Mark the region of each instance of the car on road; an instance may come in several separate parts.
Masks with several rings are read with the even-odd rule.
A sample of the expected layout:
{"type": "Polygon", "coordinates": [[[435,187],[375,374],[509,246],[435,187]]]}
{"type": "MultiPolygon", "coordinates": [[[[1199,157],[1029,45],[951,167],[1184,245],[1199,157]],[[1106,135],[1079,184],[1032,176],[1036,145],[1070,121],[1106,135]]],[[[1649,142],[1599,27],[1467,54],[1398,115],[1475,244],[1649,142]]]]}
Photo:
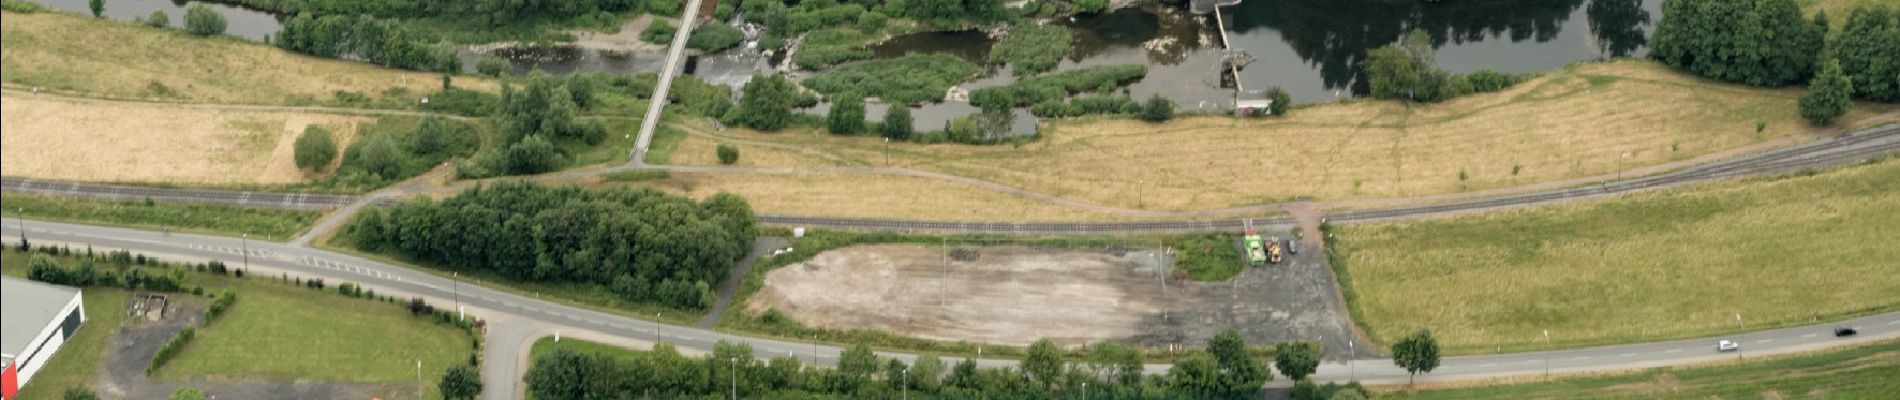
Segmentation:
{"type": "Polygon", "coordinates": [[[1298,248],[1296,240],[1286,240],[1286,246],[1290,254],[1298,254],[1298,248]]]}
{"type": "Polygon", "coordinates": [[[1843,337],[1855,335],[1858,333],[1856,328],[1849,326],[1839,326],[1834,328],[1834,335],[1837,337],[1843,337]]]}
{"type": "Polygon", "coordinates": [[[1719,352],[1739,351],[1739,343],[1729,340],[1720,340],[1716,346],[1716,350],[1719,352]]]}

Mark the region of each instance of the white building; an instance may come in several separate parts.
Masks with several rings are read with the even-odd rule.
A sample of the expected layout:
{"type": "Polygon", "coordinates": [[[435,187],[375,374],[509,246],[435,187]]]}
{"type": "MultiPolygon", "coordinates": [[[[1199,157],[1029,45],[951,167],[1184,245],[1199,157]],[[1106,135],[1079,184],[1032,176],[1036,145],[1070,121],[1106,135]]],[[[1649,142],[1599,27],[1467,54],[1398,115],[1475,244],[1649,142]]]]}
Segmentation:
{"type": "Polygon", "coordinates": [[[0,379],[0,393],[5,400],[13,400],[20,387],[24,387],[86,320],[79,289],[8,277],[0,277],[0,358],[4,358],[4,379],[0,379]]]}

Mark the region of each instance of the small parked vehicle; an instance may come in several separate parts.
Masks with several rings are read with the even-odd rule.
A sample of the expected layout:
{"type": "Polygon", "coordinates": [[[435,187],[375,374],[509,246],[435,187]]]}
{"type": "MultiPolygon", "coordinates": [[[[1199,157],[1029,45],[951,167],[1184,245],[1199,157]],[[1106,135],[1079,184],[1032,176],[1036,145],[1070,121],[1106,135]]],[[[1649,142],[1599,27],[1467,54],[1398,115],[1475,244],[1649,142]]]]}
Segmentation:
{"type": "Polygon", "coordinates": [[[1298,254],[1299,249],[1295,240],[1287,240],[1286,245],[1290,254],[1298,254]]]}
{"type": "Polygon", "coordinates": [[[1719,352],[1727,352],[1739,350],[1739,343],[1729,340],[1720,340],[1716,346],[1716,350],[1719,352]]]}
{"type": "Polygon", "coordinates": [[[1834,329],[1834,335],[1837,337],[1843,337],[1855,335],[1859,332],[1854,327],[1848,326],[1839,326],[1834,329]]]}

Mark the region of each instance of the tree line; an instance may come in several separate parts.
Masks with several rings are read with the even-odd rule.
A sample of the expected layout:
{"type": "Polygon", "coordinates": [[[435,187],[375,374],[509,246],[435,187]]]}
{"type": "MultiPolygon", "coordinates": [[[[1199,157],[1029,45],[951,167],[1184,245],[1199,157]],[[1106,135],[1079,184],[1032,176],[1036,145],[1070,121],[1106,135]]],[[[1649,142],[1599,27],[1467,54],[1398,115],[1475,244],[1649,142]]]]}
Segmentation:
{"type": "Polygon", "coordinates": [[[699,310],[711,305],[710,285],[722,279],[726,270],[748,251],[755,235],[753,211],[741,197],[720,193],[700,202],[648,188],[591,190],[568,187],[552,188],[526,183],[502,183],[476,188],[441,201],[424,198],[392,206],[387,210],[368,209],[345,227],[343,235],[360,249],[397,255],[423,263],[492,272],[508,278],[540,282],[576,283],[606,289],[630,302],[651,302],[687,310],[699,310]]]}
{"type": "Polygon", "coordinates": [[[1801,114],[1816,125],[1828,125],[1847,113],[1853,98],[1890,102],[1900,101],[1900,61],[1900,27],[1888,5],[1854,8],[1842,30],[1830,33],[1829,15],[1820,12],[1805,20],[1795,0],[1726,1],[1722,0],[1666,0],[1663,6],[1664,15],[1652,39],[1651,58],[1691,73],[1719,80],[1771,87],[1808,83],[1810,91],[1798,102],[1801,114]]]}
{"type": "Polygon", "coordinates": [[[328,58],[353,57],[388,67],[425,71],[461,72],[461,64],[452,45],[436,44],[439,40],[424,31],[412,28],[395,20],[375,18],[367,14],[348,15],[301,13],[286,20],[273,41],[280,48],[328,58]]]}
{"type": "Polygon", "coordinates": [[[913,398],[924,399],[1026,399],[1069,398],[1138,399],[1232,399],[1257,398],[1265,381],[1272,379],[1266,363],[1247,353],[1247,345],[1237,332],[1230,330],[1212,338],[1206,351],[1196,352],[1178,363],[1165,375],[1144,375],[1142,354],[1133,348],[1110,341],[1090,346],[1080,361],[1065,361],[1064,351],[1047,339],[1033,343],[1019,367],[979,368],[971,357],[951,363],[935,355],[923,354],[911,363],[878,356],[866,344],[848,346],[834,368],[805,367],[798,356],[782,356],[760,361],[748,344],[720,341],[707,356],[694,358],[681,355],[675,347],[664,343],[630,357],[613,357],[558,348],[537,357],[525,378],[533,398],[555,399],[622,398],[643,396],[720,398],[735,394],[742,398],[789,399],[913,398]]]}
{"type": "MultiPolygon", "coordinates": [[[[1383,99],[1401,99],[1423,102],[1437,102],[1472,93],[1490,92],[1504,89],[1521,81],[1523,77],[1491,70],[1481,70],[1468,74],[1453,74],[1436,66],[1433,54],[1433,38],[1425,30],[1414,30],[1405,36],[1400,43],[1385,46],[1369,51],[1361,66],[1365,71],[1372,97],[1383,99]]],[[[1276,115],[1284,112],[1283,99],[1285,95],[1283,91],[1274,95],[1276,115]]]]}

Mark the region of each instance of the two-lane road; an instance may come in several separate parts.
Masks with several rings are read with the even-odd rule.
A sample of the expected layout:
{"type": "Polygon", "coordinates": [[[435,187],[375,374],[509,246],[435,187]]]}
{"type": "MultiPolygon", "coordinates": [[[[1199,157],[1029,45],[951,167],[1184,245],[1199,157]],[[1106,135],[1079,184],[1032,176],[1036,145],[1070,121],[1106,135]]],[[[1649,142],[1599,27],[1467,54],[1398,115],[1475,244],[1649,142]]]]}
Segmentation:
{"type": "MultiPolygon", "coordinates": [[[[718,340],[748,342],[761,357],[796,356],[805,362],[826,365],[834,363],[840,351],[837,347],[767,338],[734,335],[690,327],[667,325],[633,317],[597,311],[489,288],[477,283],[455,282],[447,277],[346,254],[276,243],[215,236],[159,232],[54,222],[8,220],[0,224],[0,236],[17,241],[23,224],[28,238],[39,244],[90,245],[99,250],[123,249],[178,260],[218,259],[236,265],[242,250],[248,247],[253,268],[364,284],[379,291],[424,296],[439,305],[450,305],[456,298],[474,314],[498,324],[490,328],[490,340],[509,341],[532,340],[521,332],[561,331],[594,333],[641,343],[656,338],[692,350],[707,350],[718,340]],[[507,332],[509,337],[497,338],[497,331],[507,332]]],[[[1692,363],[1738,356],[1734,353],[1714,353],[1715,339],[1732,339],[1743,343],[1742,356],[1776,354],[1900,337],[1900,311],[1841,322],[1706,338],[1542,352],[1445,358],[1440,368],[1420,380],[1455,380],[1543,374],[1547,359],[1552,372],[1599,371],[1692,363]],[[1843,324],[1860,327],[1862,334],[1848,338],[1832,338],[1830,327],[1843,324]]],[[[519,391],[519,343],[490,342],[485,370],[486,398],[505,400],[519,391]]],[[[1385,359],[1365,357],[1348,363],[1323,364],[1316,376],[1322,380],[1356,379],[1370,383],[1404,382],[1408,375],[1385,359]]],[[[979,360],[985,366],[1014,365],[1010,360],[979,360]]],[[[1166,372],[1167,364],[1148,365],[1150,373],[1166,372]]],[[[886,353],[889,357],[910,361],[910,354],[886,353]]],[[[1539,339],[1526,336],[1527,343],[1539,339]]]]}

